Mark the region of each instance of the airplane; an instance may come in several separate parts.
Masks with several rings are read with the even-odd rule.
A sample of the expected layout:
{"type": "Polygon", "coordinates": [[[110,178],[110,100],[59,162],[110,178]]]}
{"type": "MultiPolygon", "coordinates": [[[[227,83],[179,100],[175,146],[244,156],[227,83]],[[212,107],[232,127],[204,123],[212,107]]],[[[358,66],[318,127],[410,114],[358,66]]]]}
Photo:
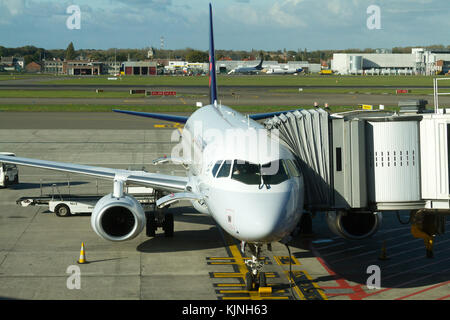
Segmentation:
{"type": "MultiPolygon", "coordinates": [[[[112,181],[112,192],[104,196],[96,203],[91,216],[91,227],[102,238],[115,242],[133,239],[147,227],[147,236],[154,236],[155,229],[161,225],[169,235],[173,232],[173,216],[162,209],[178,201],[187,200],[200,212],[210,215],[221,228],[235,238],[241,241],[241,249],[249,248],[252,258],[246,261],[249,271],[246,275],[246,289],[251,290],[257,286],[266,286],[266,275],[261,269],[264,263],[260,258],[262,247],[278,241],[286,241],[298,224],[302,214],[304,198],[304,179],[294,155],[260,124],[256,121],[289,111],[254,114],[246,116],[218,102],[215,62],[212,5],[209,4],[210,47],[209,52],[210,75],[209,79],[210,95],[210,104],[198,109],[189,117],[141,112],[114,110],[116,112],[176,122],[185,124],[181,137],[180,145],[182,157],[170,159],[181,163],[187,168],[186,177],[68,163],[0,155],[0,162],[92,176],[112,181]],[[157,190],[156,213],[146,214],[141,205],[133,196],[124,192],[124,184],[130,184],[151,187],[157,190]],[[227,133],[237,133],[239,138],[246,134],[263,133],[258,139],[252,141],[259,151],[275,146],[276,152],[249,152],[250,147],[237,150],[226,139],[227,133]]],[[[157,159],[155,163],[167,161],[157,159]]]]}
{"type": "Polygon", "coordinates": [[[304,70],[302,68],[294,69],[290,69],[286,67],[274,67],[272,68],[268,68],[266,71],[267,74],[291,74],[300,73],[304,70]]]}
{"type": "Polygon", "coordinates": [[[262,57],[260,62],[257,66],[253,67],[243,67],[237,68],[231,71],[230,73],[237,73],[250,74],[257,73],[263,70],[262,63],[263,65],[264,58],[262,57]]]}

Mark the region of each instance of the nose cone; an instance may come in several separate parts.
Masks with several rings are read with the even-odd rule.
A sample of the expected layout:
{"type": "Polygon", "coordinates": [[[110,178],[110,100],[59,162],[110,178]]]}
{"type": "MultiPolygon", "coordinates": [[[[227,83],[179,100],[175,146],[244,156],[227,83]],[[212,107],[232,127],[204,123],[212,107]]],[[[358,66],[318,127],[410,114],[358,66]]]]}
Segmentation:
{"type": "Polygon", "coordinates": [[[237,235],[239,239],[249,242],[272,242],[280,240],[292,231],[296,224],[296,216],[299,212],[292,191],[286,192],[261,194],[247,195],[247,201],[243,201],[239,202],[239,209],[237,235]]]}

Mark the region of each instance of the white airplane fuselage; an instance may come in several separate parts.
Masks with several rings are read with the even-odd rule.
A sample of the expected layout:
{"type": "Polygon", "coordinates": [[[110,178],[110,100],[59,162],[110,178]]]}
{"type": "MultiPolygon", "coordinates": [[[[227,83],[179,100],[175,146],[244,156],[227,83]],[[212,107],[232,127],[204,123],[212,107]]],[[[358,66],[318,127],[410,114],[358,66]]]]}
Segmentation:
{"type": "Polygon", "coordinates": [[[184,162],[189,164],[188,173],[188,189],[202,195],[204,200],[203,205],[196,201],[192,201],[195,208],[201,212],[210,214],[223,229],[239,240],[254,243],[268,243],[280,240],[291,233],[299,221],[302,212],[304,196],[304,185],[301,173],[293,174],[288,168],[295,159],[291,152],[257,122],[228,107],[219,105],[208,105],[193,113],[186,123],[182,135],[182,145],[184,162]],[[270,177],[265,180],[258,181],[258,173],[245,175],[239,172],[239,167],[245,171],[272,162],[272,180],[266,183],[270,177]]]}

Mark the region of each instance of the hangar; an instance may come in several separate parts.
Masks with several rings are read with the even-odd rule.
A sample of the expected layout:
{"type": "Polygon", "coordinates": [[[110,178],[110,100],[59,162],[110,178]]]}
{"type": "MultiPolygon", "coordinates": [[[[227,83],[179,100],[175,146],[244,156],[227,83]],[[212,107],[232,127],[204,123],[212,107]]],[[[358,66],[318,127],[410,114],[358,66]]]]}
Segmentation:
{"type": "Polygon", "coordinates": [[[337,53],[333,54],[333,59],[331,65],[333,71],[343,75],[355,75],[359,74],[378,75],[434,75],[439,69],[439,65],[438,61],[450,61],[450,50],[429,50],[422,48],[413,48],[409,54],[399,53],[393,53],[388,50],[379,50],[379,53],[337,53]]]}
{"type": "Polygon", "coordinates": [[[156,76],[157,74],[157,63],[154,61],[127,61],[122,63],[121,71],[126,75],[139,75],[156,76]]]}

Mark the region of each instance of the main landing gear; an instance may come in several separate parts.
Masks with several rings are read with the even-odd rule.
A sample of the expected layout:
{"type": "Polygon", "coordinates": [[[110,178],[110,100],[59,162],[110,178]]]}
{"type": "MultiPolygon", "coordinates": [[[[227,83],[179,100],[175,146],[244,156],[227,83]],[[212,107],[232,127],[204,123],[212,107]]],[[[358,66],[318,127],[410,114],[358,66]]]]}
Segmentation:
{"type": "MultiPolygon", "coordinates": [[[[159,208],[155,207],[155,212],[146,212],[146,235],[149,237],[155,237],[156,231],[159,228],[163,228],[165,237],[173,237],[174,233],[174,218],[172,213],[167,212],[167,207],[163,208],[159,208]]],[[[161,194],[157,190],[155,193],[155,202],[161,194]]]]}
{"type": "MultiPolygon", "coordinates": [[[[252,256],[253,257],[245,262],[250,271],[245,274],[245,289],[248,291],[256,290],[262,287],[267,287],[266,274],[261,270],[263,267],[264,261],[260,259],[261,250],[262,244],[248,244],[248,246],[252,256]]],[[[246,247],[244,243],[241,247],[242,249],[246,247]]]]}

